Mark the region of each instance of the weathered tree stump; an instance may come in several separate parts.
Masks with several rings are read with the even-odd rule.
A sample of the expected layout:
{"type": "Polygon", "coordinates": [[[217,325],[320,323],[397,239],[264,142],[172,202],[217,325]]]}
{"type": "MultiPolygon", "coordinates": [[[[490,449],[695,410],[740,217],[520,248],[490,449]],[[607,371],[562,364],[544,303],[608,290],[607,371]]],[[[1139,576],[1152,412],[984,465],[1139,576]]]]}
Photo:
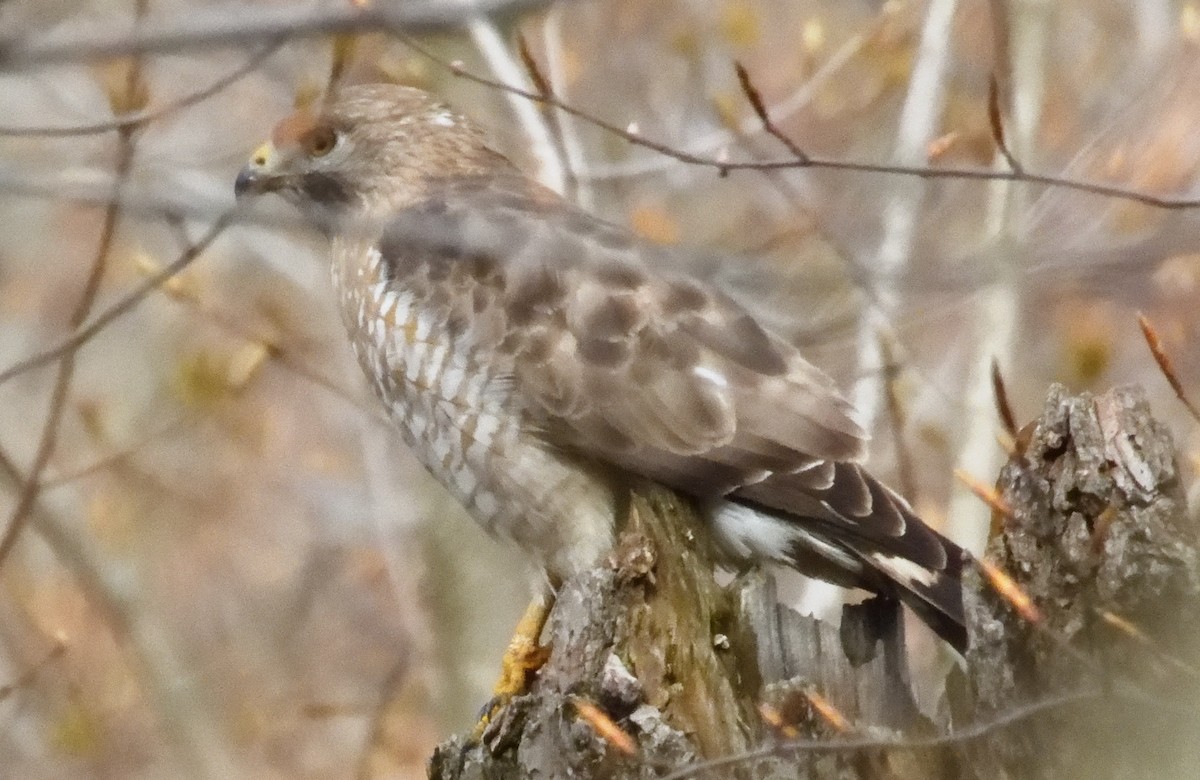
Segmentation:
{"type": "Polygon", "coordinates": [[[984,556],[1013,579],[1041,613],[1036,624],[1024,618],[975,572],[965,588],[972,636],[965,673],[951,677],[950,686],[954,723],[981,722],[1060,698],[1064,704],[966,745],[960,755],[960,777],[1135,778],[1200,776],[1200,720],[1195,717],[1200,605],[1200,561],[1195,520],[1188,512],[1170,433],[1153,419],[1140,389],[1121,388],[1097,397],[1069,397],[1053,387],[1040,420],[1025,430],[1019,453],[1001,471],[998,488],[1012,515],[1000,519],[984,556]],[[1122,630],[1122,620],[1140,632],[1140,637],[1122,630]]]}
{"type": "Polygon", "coordinates": [[[1041,418],[1027,430],[1020,451],[1003,470],[997,487],[1012,514],[997,519],[986,557],[1012,580],[1034,609],[1019,610],[973,567],[965,586],[972,646],[946,682],[946,695],[932,713],[920,713],[911,693],[900,610],[893,601],[878,598],[845,609],[838,628],[777,605],[772,577],[750,572],[723,586],[714,578],[714,556],[687,504],[654,485],[636,490],[618,546],[608,562],[563,585],[544,638],[554,645],[550,662],[475,744],[462,735],[441,745],[430,763],[430,777],[446,780],[494,778],[796,778],[1193,777],[1200,771],[1200,718],[1196,717],[1197,635],[1200,631],[1200,562],[1195,521],[1188,515],[1169,433],[1154,421],[1140,392],[1123,388],[1096,398],[1070,397],[1054,387],[1041,418]],[[583,717],[590,705],[605,715],[583,717]],[[766,726],[763,711],[779,722],[766,726]]]}

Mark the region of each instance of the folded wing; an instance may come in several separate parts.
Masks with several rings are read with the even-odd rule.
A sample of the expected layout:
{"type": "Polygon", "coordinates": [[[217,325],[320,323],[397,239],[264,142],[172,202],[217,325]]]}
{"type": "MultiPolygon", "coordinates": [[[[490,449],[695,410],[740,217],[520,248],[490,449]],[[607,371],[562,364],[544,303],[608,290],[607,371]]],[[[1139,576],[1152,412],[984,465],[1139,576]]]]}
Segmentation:
{"type": "MultiPolygon", "coordinates": [[[[924,593],[906,595],[961,625],[961,595],[956,596],[959,550],[918,520],[904,500],[860,469],[867,438],[830,378],[802,358],[795,348],[762,329],[748,313],[693,271],[705,265],[682,251],[648,244],[622,229],[578,211],[550,193],[533,189],[522,178],[491,177],[448,184],[421,206],[407,211],[390,226],[388,240],[438,246],[442,257],[448,248],[468,266],[488,269],[470,277],[488,280],[473,290],[474,309],[501,323],[484,338],[509,361],[527,425],[549,445],[619,466],[707,501],[733,501],[839,545],[861,563],[857,581],[874,589],[924,587],[924,593]]],[[[942,635],[958,636],[952,624],[942,635]]]]}

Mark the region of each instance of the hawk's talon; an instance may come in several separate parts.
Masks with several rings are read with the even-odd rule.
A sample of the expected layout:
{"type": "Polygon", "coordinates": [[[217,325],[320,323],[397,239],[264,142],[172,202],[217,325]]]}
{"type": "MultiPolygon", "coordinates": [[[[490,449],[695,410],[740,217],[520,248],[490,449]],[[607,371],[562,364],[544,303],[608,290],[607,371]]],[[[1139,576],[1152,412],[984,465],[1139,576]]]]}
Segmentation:
{"type": "Polygon", "coordinates": [[[493,695],[481,710],[478,722],[473,733],[473,740],[478,741],[513,699],[527,692],[532,676],[545,665],[551,654],[551,646],[539,644],[540,635],[550,612],[552,600],[536,599],[530,603],[518,624],[502,659],[501,674],[493,689],[493,695]]]}

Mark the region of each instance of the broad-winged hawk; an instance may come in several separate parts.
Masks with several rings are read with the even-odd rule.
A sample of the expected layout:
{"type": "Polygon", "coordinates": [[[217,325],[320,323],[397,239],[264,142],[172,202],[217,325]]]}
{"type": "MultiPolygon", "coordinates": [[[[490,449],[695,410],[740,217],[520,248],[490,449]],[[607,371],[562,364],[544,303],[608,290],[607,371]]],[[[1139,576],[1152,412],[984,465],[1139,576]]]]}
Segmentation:
{"type": "Polygon", "coordinates": [[[598,562],[613,542],[614,517],[631,474],[655,480],[693,498],[726,552],[737,561],[776,561],[834,582],[897,595],[955,647],[965,644],[960,581],[963,551],[919,520],[905,501],[859,466],[868,440],[832,381],[714,285],[694,273],[688,250],[657,246],[580,210],[525,176],[493,149],[472,122],[420,90],[388,85],[347,87],[324,109],[299,111],[281,122],[237,178],[236,194],[273,191],[299,206],[331,239],[333,276],[346,328],[363,369],[418,458],[491,534],[514,541],[559,580],[598,562]]]}

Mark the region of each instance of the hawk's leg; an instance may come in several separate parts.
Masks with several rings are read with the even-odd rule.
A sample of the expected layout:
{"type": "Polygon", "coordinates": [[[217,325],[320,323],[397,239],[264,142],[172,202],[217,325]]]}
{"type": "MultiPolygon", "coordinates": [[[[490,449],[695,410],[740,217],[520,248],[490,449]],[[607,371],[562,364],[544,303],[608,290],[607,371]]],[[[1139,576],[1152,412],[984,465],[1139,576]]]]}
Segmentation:
{"type": "Polygon", "coordinates": [[[554,596],[546,595],[532,600],[518,624],[503,657],[501,675],[494,687],[494,697],[498,699],[508,699],[526,692],[529,676],[541,668],[549,658],[550,648],[539,644],[539,639],[554,603],[554,596]]]}
{"type": "Polygon", "coordinates": [[[481,735],[488,724],[510,700],[526,691],[530,677],[546,663],[551,651],[550,647],[539,644],[540,637],[554,603],[554,596],[549,594],[533,598],[518,624],[503,657],[500,677],[493,688],[493,696],[484,709],[476,729],[477,736],[481,735]]]}

